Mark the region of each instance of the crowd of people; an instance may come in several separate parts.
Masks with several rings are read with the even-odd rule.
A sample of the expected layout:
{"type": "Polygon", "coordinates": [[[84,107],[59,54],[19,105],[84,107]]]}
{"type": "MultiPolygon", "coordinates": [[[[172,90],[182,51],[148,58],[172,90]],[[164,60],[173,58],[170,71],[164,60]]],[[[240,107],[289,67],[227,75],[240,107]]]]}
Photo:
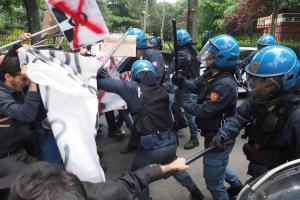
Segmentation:
{"type": "MultiPolygon", "coordinates": [[[[201,200],[205,198],[187,171],[188,167],[184,158],[178,158],[176,153],[178,142],[177,131],[183,128],[189,127],[190,140],[184,145],[184,149],[192,149],[199,146],[200,134],[203,138],[205,148],[216,146],[217,150],[205,154],[203,158],[203,176],[208,190],[215,200],[228,200],[233,198],[240,192],[244,185],[236,173],[227,166],[237,136],[244,127],[247,139],[242,150],[249,162],[247,174],[251,176],[250,182],[275,167],[300,157],[300,90],[300,64],[294,51],[287,47],[279,45],[273,35],[264,35],[257,40],[257,51],[241,61],[239,44],[235,38],[225,34],[212,37],[211,32],[207,31],[203,34],[202,49],[198,53],[190,35],[185,29],[177,29],[178,52],[178,63],[173,62],[167,67],[161,54],[162,40],[153,36],[147,39],[146,35],[140,28],[132,28],[128,34],[136,36],[136,56],[129,64],[128,69],[131,73],[131,81],[111,79],[104,67],[97,72],[97,89],[117,94],[127,103],[127,109],[118,110],[118,118],[115,117],[115,111],[110,111],[103,114],[107,120],[109,137],[120,139],[124,139],[123,121],[131,132],[127,146],[119,152],[123,154],[136,151],[130,171],[111,181],[100,183],[92,183],[81,181],[73,174],[64,170],[61,157],[39,93],[38,85],[26,76],[26,66],[20,66],[18,54],[19,45],[15,45],[9,52],[0,56],[0,198],[18,200],[49,199],[133,199],[137,197],[141,200],[151,200],[148,184],[169,175],[189,191],[193,199],[201,200]],[[236,108],[238,97],[238,84],[244,72],[247,76],[247,87],[249,94],[240,106],[236,108]],[[206,69],[200,75],[200,67],[206,69]],[[225,181],[229,184],[230,188],[224,186],[225,181]],[[228,145],[224,145],[228,141],[233,141],[228,145]]],[[[25,40],[30,38],[31,34],[25,33],[18,39],[25,40]]],[[[87,50],[81,50],[77,53],[88,56],[87,50]]],[[[103,152],[98,152],[100,157],[103,152]]]]}

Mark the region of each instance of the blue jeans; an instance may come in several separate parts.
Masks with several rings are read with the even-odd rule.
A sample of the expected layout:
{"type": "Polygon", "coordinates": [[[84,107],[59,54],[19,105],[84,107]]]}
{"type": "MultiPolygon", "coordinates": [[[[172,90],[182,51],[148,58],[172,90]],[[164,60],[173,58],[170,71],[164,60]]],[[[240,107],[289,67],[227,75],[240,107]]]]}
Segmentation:
{"type": "Polygon", "coordinates": [[[52,131],[43,129],[42,127],[37,129],[36,130],[38,134],[40,146],[41,147],[40,160],[50,162],[51,164],[60,165],[62,164],[62,160],[57,144],[53,134],[52,131]]]}
{"type": "MultiPolygon", "coordinates": [[[[185,116],[188,122],[189,130],[190,128],[190,133],[191,137],[196,138],[197,138],[198,129],[196,124],[195,121],[195,116],[191,115],[185,111],[185,116]]],[[[189,103],[196,103],[197,99],[197,95],[192,93],[187,93],[186,96],[186,102],[189,103]]]]}
{"type": "MultiPolygon", "coordinates": [[[[133,171],[143,167],[149,164],[154,164],[152,163],[161,164],[166,164],[171,162],[176,159],[176,151],[177,147],[176,136],[173,131],[169,130],[169,131],[162,132],[159,134],[152,134],[145,136],[141,136],[139,142],[139,146],[132,164],[131,170],[133,171]]],[[[193,191],[197,189],[197,187],[187,172],[183,171],[181,172],[177,172],[174,177],[180,184],[186,187],[189,191],[193,191]]],[[[141,195],[138,197],[142,200],[149,200],[149,188],[147,187],[143,189],[141,195]]]]}
{"type": "MultiPolygon", "coordinates": [[[[242,186],[242,184],[238,177],[233,171],[228,168],[227,167],[230,152],[232,151],[234,145],[232,145],[227,147],[224,151],[220,152],[221,151],[215,151],[204,155],[203,160],[204,167],[203,171],[204,177],[206,184],[207,189],[208,189],[213,197],[214,200],[228,200],[229,198],[226,189],[224,185],[224,180],[229,183],[232,187],[237,187],[242,186]]],[[[206,149],[209,146],[205,145],[206,149]]]]}

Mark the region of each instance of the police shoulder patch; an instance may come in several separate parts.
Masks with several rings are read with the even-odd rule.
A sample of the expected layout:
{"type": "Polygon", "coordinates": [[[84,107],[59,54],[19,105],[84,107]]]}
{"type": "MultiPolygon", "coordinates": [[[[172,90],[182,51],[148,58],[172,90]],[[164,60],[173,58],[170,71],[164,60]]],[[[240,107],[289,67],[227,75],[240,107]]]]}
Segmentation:
{"type": "Polygon", "coordinates": [[[219,97],[219,94],[217,92],[213,91],[212,91],[210,95],[210,100],[213,102],[217,101],[219,97]]]}

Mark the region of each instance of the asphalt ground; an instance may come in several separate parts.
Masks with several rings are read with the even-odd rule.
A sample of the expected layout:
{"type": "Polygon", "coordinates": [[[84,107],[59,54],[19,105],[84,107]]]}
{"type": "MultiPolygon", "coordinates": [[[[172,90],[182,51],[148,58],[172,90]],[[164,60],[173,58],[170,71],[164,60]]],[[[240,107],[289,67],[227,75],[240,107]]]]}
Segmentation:
{"type": "MultiPolygon", "coordinates": [[[[105,172],[107,179],[109,180],[122,175],[124,172],[129,171],[135,152],[132,152],[128,154],[120,154],[120,149],[124,148],[127,144],[130,131],[126,129],[125,124],[123,126],[126,131],[126,135],[123,141],[117,141],[107,137],[107,126],[104,116],[100,119],[104,125],[102,128],[102,135],[97,138],[98,149],[99,148],[104,151],[104,155],[101,161],[107,168],[107,172],[105,172]]],[[[191,199],[190,194],[186,189],[176,182],[174,178],[170,177],[170,178],[157,181],[150,185],[150,193],[153,200],[187,200],[191,199]]],[[[250,178],[247,174],[246,176],[248,162],[242,150],[242,146],[246,141],[239,136],[243,134],[244,130],[243,129],[238,137],[237,137],[235,146],[230,156],[229,167],[237,173],[243,183],[250,178]]],[[[209,192],[206,188],[205,182],[203,176],[203,168],[202,159],[198,159],[190,165],[188,172],[204,195],[206,200],[213,200],[209,192]]],[[[186,158],[204,149],[204,138],[199,135],[200,146],[197,147],[191,150],[187,150],[183,149],[184,144],[189,140],[189,129],[185,128],[178,131],[179,143],[177,150],[177,156],[186,158]]],[[[240,99],[237,104],[240,104],[244,99],[240,99]]],[[[224,186],[228,186],[226,182],[224,186]]]]}

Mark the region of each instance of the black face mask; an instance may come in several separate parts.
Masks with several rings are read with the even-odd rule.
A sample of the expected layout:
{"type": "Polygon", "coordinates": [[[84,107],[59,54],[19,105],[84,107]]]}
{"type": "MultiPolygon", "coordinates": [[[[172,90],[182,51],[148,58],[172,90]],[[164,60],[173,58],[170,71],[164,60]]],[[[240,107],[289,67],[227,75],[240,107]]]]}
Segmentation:
{"type": "Polygon", "coordinates": [[[250,93],[249,98],[250,102],[257,105],[267,105],[275,103],[279,99],[280,93],[280,92],[267,95],[263,95],[263,94],[256,90],[254,90],[250,93]]]}

